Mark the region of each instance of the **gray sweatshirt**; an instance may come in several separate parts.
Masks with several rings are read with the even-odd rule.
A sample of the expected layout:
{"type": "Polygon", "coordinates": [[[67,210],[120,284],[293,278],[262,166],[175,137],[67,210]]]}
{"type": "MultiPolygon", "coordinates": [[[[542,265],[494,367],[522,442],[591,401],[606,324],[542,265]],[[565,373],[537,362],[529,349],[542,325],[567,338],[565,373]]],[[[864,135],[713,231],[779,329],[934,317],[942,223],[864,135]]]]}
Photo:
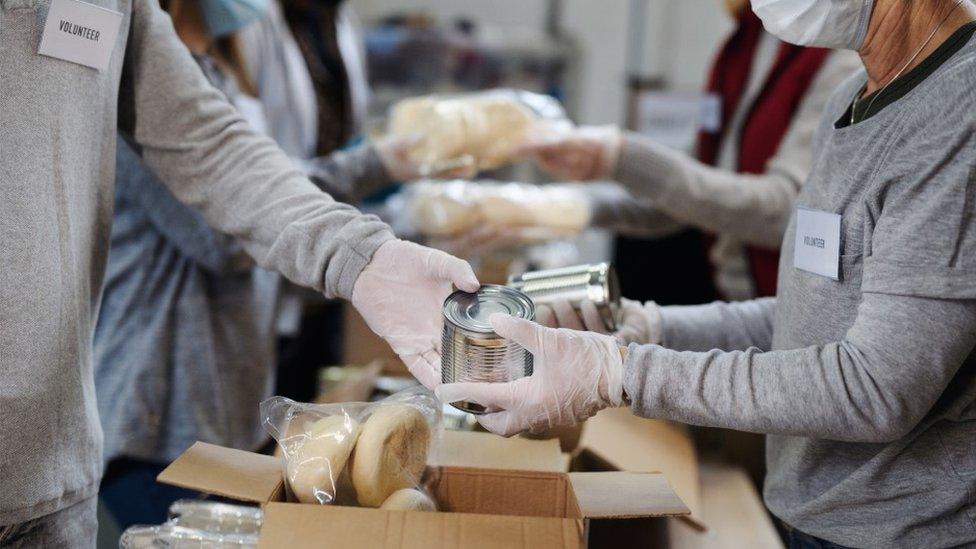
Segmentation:
{"type": "Polygon", "coordinates": [[[112,212],[117,130],[141,147],[143,159],[177,199],[198,209],[210,225],[237,238],[260,266],[277,270],[295,282],[318,289],[331,297],[350,297],[355,280],[377,247],[394,236],[386,225],[328,197],[299,172],[271,141],[254,133],[220,93],[211,87],[175,34],[170,21],[154,0],[95,0],[91,3],[123,13],[122,26],[108,69],[100,71],[36,53],[51,0],[0,0],[0,186],[3,198],[0,207],[0,411],[0,526],[51,513],[95,494],[102,466],[102,435],[97,418],[92,368],[92,335],[104,274],[112,212]]]}
{"type": "Polygon", "coordinates": [[[794,268],[796,214],[792,217],[783,241],[777,299],[662,309],[663,345],[631,346],[625,366],[625,387],[636,413],[648,417],[666,417],[690,423],[767,433],[767,478],[763,495],[771,511],[790,525],[831,542],[858,547],[937,547],[976,546],[976,229],[976,40],[971,41],[911,92],[864,122],[838,129],[834,125],[866,81],[863,71],[842,85],[831,100],[816,137],[811,175],[797,200],[800,207],[841,214],[839,281],[794,268]]]}

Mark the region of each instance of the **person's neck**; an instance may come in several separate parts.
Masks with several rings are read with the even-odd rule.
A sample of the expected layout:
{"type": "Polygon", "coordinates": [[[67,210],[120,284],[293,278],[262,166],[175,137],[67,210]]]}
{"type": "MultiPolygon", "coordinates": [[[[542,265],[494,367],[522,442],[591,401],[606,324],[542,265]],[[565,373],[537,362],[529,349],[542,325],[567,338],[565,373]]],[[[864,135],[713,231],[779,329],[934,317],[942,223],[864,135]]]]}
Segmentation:
{"type": "Polygon", "coordinates": [[[864,95],[871,94],[891,82],[900,71],[908,72],[932,53],[961,26],[976,19],[976,9],[969,0],[965,0],[956,8],[957,0],[876,0],[866,37],[859,51],[860,56],[868,74],[868,81],[864,95]],[[931,35],[931,39],[906,68],[906,64],[931,35]],[[932,36],[933,30],[941,24],[941,28],[932,36]]]}

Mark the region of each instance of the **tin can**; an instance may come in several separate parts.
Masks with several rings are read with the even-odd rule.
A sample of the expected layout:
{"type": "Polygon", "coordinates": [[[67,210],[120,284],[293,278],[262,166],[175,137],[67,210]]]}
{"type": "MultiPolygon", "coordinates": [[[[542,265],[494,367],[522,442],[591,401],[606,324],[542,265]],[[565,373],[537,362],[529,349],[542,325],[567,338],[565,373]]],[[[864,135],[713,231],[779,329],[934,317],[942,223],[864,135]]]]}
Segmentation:
{"type": "MultiPolygon", "coordinates": [[[[531,299],[519,290],[499,285],[484,285],[475,293],[456,291],[447,298],[443,307],[444,325],[442,337],[442,382],[506,382],[531,375],[533,367],[532,355],[522,347],[501,337],[494,332],[488,320],[492,314],[502,313],[533,321],[535,314],[535,309],[531,299]]],[[[483,414],[486,408],[478,404],[464,401],[451,403],[456,408],[474,414],[483,414]]]]}
{"type": "Polygon", "coordinates": [[[607,329],[613,331],[618,328],[620,309],[620,292],[619,281],[612,264],[605,262],[596,264],[588,264],[554,269],[529,272],[509,277],[508,286],[519,290],[528,296],[536,305],[549,303],[560,300],[567,300],[578,312],[583,301],[588,299],[595,304],[607,329]]]}

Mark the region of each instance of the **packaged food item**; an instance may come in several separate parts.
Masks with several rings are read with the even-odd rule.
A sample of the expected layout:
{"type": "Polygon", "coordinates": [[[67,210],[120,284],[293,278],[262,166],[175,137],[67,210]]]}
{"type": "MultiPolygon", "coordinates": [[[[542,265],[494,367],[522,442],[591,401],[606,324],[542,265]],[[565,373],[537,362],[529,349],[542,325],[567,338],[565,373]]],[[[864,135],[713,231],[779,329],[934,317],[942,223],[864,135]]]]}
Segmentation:
{"type": "MultiPolygon", "coordinates": [[[[464,382],[483,382],[502,383],[531,375],[533,370],[533,357],[528,351],[516,343],[503,339],[494,332],[489,321],[491,314],[502,313],[529,320],[534,320],[535,310],[532,301],[523,293],[512,288],[496,285],[483,285],[476,293],[456,291],[446,299],[443,307],[444,323],[442,338],[442,357],[441,370],[443,383],[464,382]]],[[[451,402],[455,408],[474,414],[485,413],[484,407],[474,402],[451,402]]]]}
{"type": "Polygon", "coordinates": [[[407,198],[411,224],[421,235],[439,237],[454,236],[484,226],[499,229],[527,229],[526,233],[540,240],[577,235],[589,226],[591,217],[589,201],[578,185],[557,184],[541,185],[458,180],[446,181],[429,180],[410,185],[407,198]]]}
{"type": "Polygon", "coordinates": [[[358,402],[333,404],[315,404],[299,403],[283,397],[273,397],[261,403],[261,412],[266,430],[280,444],[289,500],[306,503],[356,505],[379,507],[396,491],[404,489],[420,489],[429,454],[434,451],[442,428],[440,404],[428,390],[416,387],[395,394],[381,401],[373,403],[358,402]]]}
{"type": "Polygon", "coordinates": [[[202,500],[185,499],[174,502],[169,509],[169,519],[166,524],[174,526],[220,534],[231,534],[254,535],[259,533],[263,517],[262,511],[259,507],[202,500]]]}
{"type": "Polygon", "coordinates": [[[229,549],[256,548],[258,544],[258,534],[222,534],[167,524],[155,526],[133,526],[124,531],[120,539],[119,545],[121,549],[229,549]]]}
{"type": "Polygon", "coordinates": [[[473,172],[500,167],[513,161],[519,148],[535,136],[545,136],[564,131],[571,126],[562,107],[554,98],[525,91],[505,89],[451,95],[434,95],[405,99],[395,104],[391,110],[388,130],[390,134],[407,137],[418,136],[417,143],[410,153],[411,159],[430,175],[467,167],[473,172]]]}

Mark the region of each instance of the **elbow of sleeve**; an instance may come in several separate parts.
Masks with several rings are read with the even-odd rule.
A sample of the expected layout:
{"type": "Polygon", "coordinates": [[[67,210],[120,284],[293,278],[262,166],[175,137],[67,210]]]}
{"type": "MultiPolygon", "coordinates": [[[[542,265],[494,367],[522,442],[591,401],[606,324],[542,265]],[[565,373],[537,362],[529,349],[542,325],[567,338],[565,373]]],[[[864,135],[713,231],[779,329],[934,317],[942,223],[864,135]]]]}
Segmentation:
{"type": "Polygon", "coordinates": [[[886,414],[865,426],[862,436],[855,437],[857,442],[878,443],[889,443],[897,441],[908,435],[918,424],[923,418],[919,415],[906,410],[895,413],[886,414]]]}

